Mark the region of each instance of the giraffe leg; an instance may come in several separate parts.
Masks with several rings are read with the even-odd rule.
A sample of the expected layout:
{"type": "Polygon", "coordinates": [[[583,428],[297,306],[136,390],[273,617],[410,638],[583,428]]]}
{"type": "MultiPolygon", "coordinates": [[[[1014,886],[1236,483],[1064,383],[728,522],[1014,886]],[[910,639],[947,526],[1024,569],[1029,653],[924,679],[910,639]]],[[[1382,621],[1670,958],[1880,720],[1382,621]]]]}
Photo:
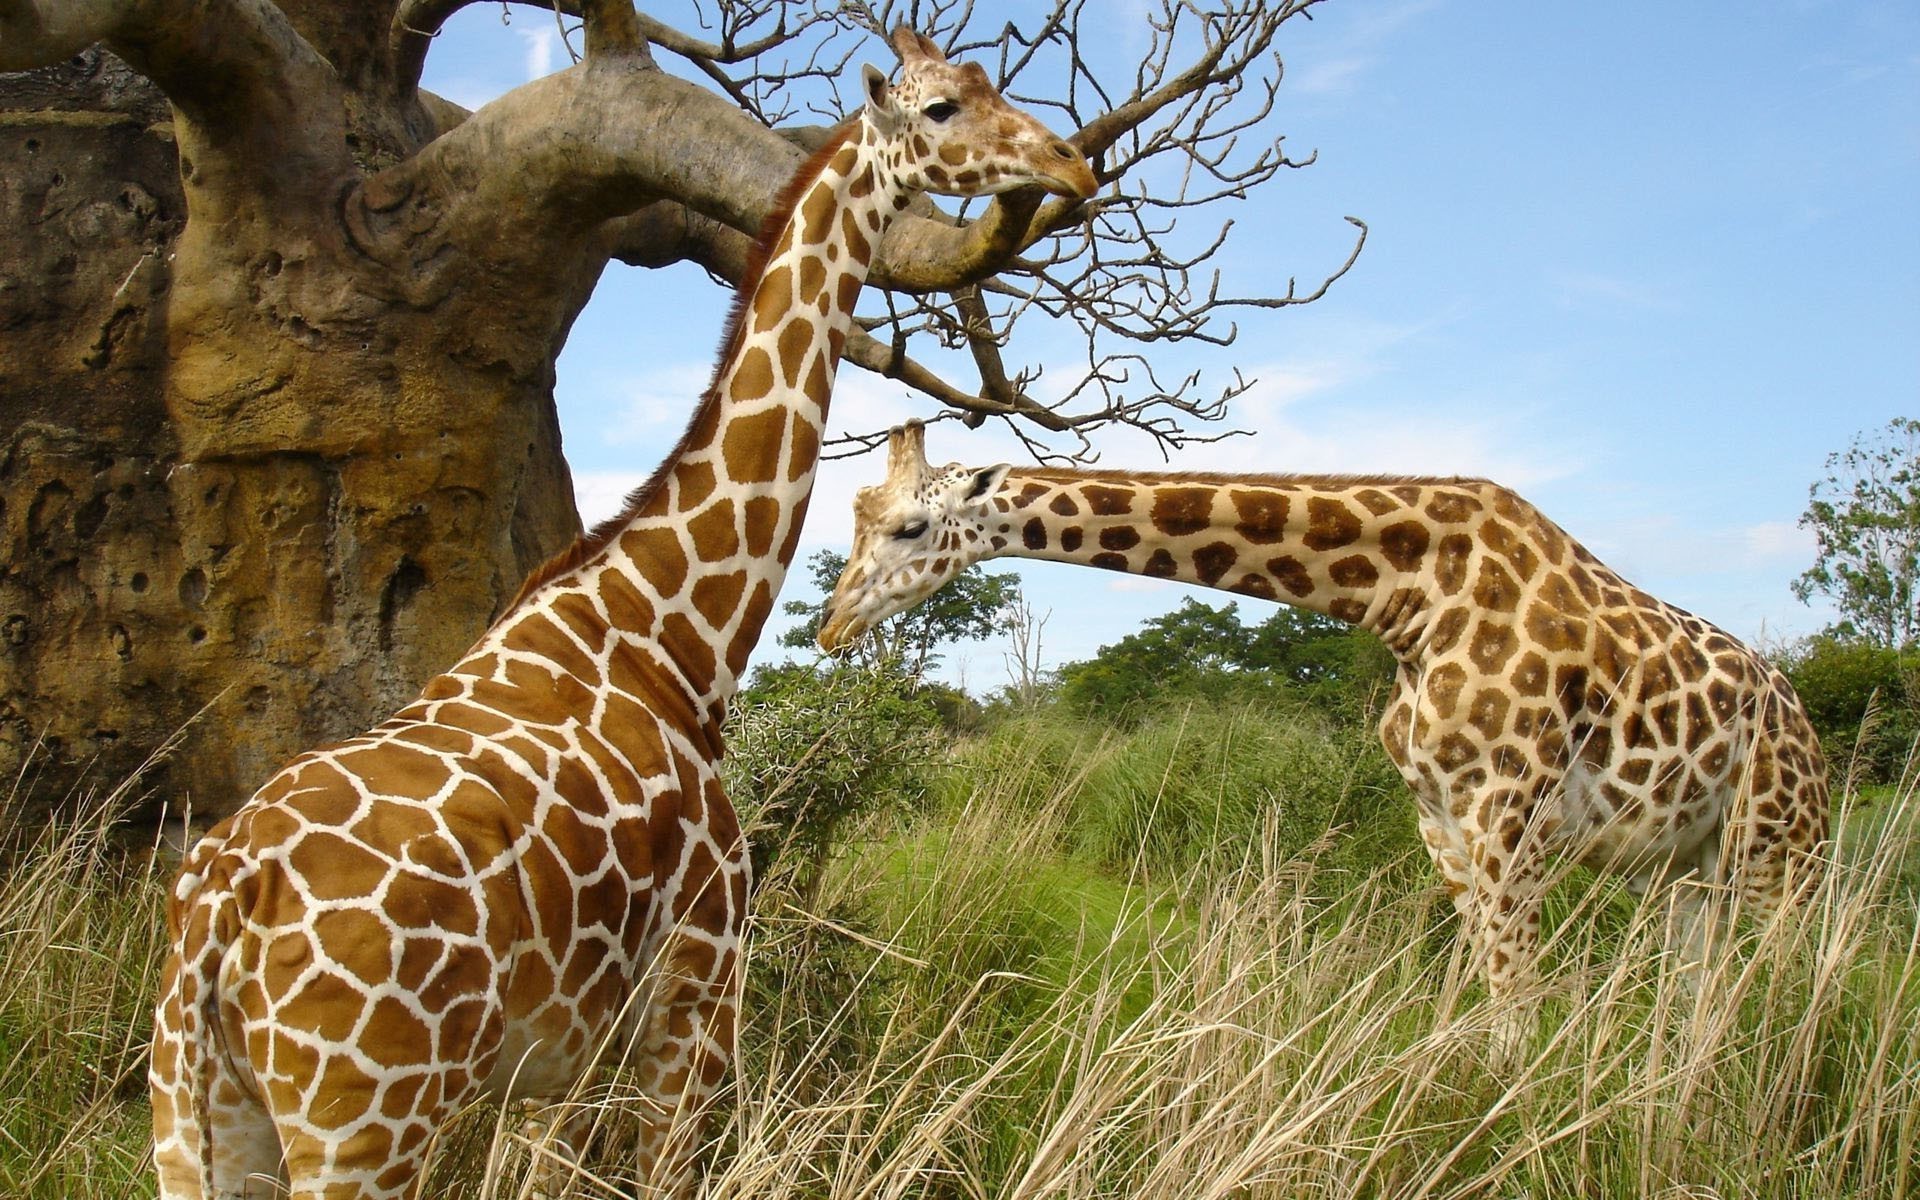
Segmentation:
{"type": "Polygon", "coordinates": [[[1537,855],[1510,860],[1496,880],[1484,870],[1475,876],[1475,896],[1481,960],[1490,996],[1501,1009],[1494,1028],[1494,1050],[1497,1061],[1512,1062],[1519,1056],[1531,1034],[1534,1018],[1526,1002],[1538,972],[1541,900],[1545,890],[1545,871],[1537,855]]]}
{"type": "Polygon", "coordinates": [[[520,1109],[520,1132],[533,1159],[525,1194],[531,1200],[556,1200],[571,1194],[578,1172],[578,1163],[586,1122],[586,1115],[563,1105],[555,1105],[536,1100],[523,1102],[520,1109]]]}
{"type": "Polygon", "coordinates": [[[734,1056],[739,982],[734,949],[720,949],[696,935],[676,933],[661,957],[662,970],[655,986],[652,1010],[631,1059],[636,1065],[636,1085],[647,1102],[637,1147],[638,1173],[650,1196],[691,1196],[696,1183],[694,1166],[705,1134],[707,1102],[717,1090],[734,1056]],[[709,963],[718,969],[702,971],[696,968],[709,963]]]}
{"type": "Polygon", "coordinates": [[[285,1144],[289,1181],[288,1200],[416,1200],[426,1170],[427,1144],[424,1138],[407,1150],[396,1147],[390,1155],[370,1154],[376,1143],[391,1144],[392,1138],[374,1126],[346,1138],[317,1136],[303,1130],[293,1132],[282,1126],[282,1138],[285,1144]]]}
{"type": "Polygon", "coordinates": [[[237,1200],[280,1196],[284,1189],[281,1148],[274,1124],[264,1108],[229,1078],[219,1077],[214,1082],[203,1126],[185,1106],[188,1102],[184,1089],[155,1090],[155,1130],[166,1129],[156,1137],[155,1156],[162,1200],[237,1200]],[[203,1147],[210,1147],[211,1193],[203,1187],[203,1147]]]}
{"type": "Polygon", "coordinates": [[[177,955],[166,964],[149,1072],[155,1146],[154,1155],[161,1200],[227,1200],[280,1194],[281,1145],[268,1110],[234,1077],[235,1068],[220,1049],[218,1031],[207,1028],[213,1006],[202,1004],[210,971],[207,967],[183,968],[177,955]]]}
{"type": "Polygon", "coordinates": [[[1513,1062],[1530,1036],[1534,1017],[1525,1005],[1538,971],[1541,905],[1547,886],[1546,848],[1552,836],[1554,822],[1539,811],[1539,802],[1527,799],[1551,793],[1559,781],[1539,776],[1526,793],[1513,786],[1476,791],[1459,806],[1465,815],[1460,832],[1469,862],[1469,921],[1491,997],[1502,1011],[1494,1030],[1494,1049],[1498,1061],[1513,1062]]]}
{"type": "Polygon", "coordinates": [[[1700,984],[1711,934],[1719,922],[1709,889],[1692,876],[1665,880],[1661,884],[1667,914],[1665,940],[1669,962],[1689,989],[1697,994],[1700,984]]]}

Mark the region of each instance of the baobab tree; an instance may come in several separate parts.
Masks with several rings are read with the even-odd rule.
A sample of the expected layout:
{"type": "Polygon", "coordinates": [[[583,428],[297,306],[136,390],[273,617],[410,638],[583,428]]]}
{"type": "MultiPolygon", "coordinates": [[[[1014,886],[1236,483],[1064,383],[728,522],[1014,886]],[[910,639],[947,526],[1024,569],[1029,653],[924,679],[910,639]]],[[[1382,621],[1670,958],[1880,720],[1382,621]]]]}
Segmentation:
{"type": "MultiPolygon", "coordinates": [[[[28,771],[23,795],[44,804],[86,770],[107,783],[137,771],[176,729],[184,740],[151,774],[157,798],[221,813],[297,748],[374,722],[465,649],[532,567],[579,531],[553,405],[556,356],[607,264],[700,263],[722,284],[736,277],[775,190],[848,103],[837,92],[859,58],[888,62],[884,30],[905,20],[990,70],[1002,91],[1073,133],[1108,188],[1084,207],[1017,190],[973,211],[915,210],[887,238],[847,360],[921,393],[931,414],[1012,424],[1040,454],[1082,455],[1117,425],[1141,429],[1167,447],[1219,437],[1239,380],[1205,391],[1191,378],[1161,380],[1146,356],[1163,341],[1231,342],[1235,310],[1310,302],[1353,263],[1328,264],[1317,287],[1224,296],[1210,265],[1231,238],[1218,209],[1293,168],[1272,125],[1282,28],[1319,0],[1159,0],[1140,67],[1105,79],[1078,52],[1104,8],[1071,0],[990,30],[967,3],[716,0],[670,25],[622,0],[559,0],[576,63],[470,112],[418,86],[436,31],[469,0],[350,0],[280,7],[268,0],[0,0],[0,264],[0,772],[28,771]],[[1084,379],[1037,397],[1033,372],[1002,360],[1008,330],[1023,319],[1078,327],[1088,347],[1084,379]],[[926,345],[967,350],[968,377],[929,368],[926,345]],[[691,66],[702,85],[660,68],[669,56],[691,66]]],[[[843,451],[885,435],[854,432],[843,451]]]]}

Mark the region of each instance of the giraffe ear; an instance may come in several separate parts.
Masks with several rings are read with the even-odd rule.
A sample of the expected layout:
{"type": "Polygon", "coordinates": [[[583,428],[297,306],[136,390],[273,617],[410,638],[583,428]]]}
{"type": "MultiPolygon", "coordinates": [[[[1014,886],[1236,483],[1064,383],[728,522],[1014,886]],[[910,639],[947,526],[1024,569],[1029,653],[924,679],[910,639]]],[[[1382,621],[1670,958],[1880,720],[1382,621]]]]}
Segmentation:
{"type": "Polygon", "coordinates": [[[884,110],[887,104],[889,90],[885,74],[871,64],[862,64],[863,86],[866,96],[866,102],[869,107],[876,110],[884,110]]]}
{"type": "Polygon", "coordinates": [[[948,60],[937,44],[903,24],[896,26],[889,40],[904,63],[922,60],[938,64],[946,64],[948,60]]]}
{"type": "Polygon", "coordinates": [[[916,420],[891,429],[889,436],[888,477],[893,478],[905,477],[918,480],[924,476],[927,466],[924,449],[924,425],[916,420]]]}
{"type": "Polygon", "coordinates": [[[976,472],[964,499],[969,502],[978,500],[996,491],[1010,470],[1010,464],[999,464],[976,472]]]}

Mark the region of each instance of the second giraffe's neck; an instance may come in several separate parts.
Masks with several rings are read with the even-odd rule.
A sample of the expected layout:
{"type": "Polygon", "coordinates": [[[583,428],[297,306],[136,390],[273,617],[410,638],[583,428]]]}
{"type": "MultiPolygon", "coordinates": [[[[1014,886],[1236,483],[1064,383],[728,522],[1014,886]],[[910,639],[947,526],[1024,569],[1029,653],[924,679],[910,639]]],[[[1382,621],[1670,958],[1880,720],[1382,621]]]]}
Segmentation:
{"type": "Polygon", "coordinates": [[[1433,579],[1450,562],[1464,564],[1472,548],[1471,517],[1510,493],[1482,480],[1393,478],[1167,475],[1043,469],[1010,472],[992,499],[999,516],[987,529],[988,557],[1009,555],[1068,562],[1212,587],[1305,608],[1369,629],[1404,657],[1415,651],[1437,595],[1433,579]]]}
{"type": "Polygon", "coordinates": [[[858,118],[842,128],[797,174],[755,245],[765,266],[748,265],[714,377],[682,441],[621,516],[594,533],[602,549],[600,567],[632,581],[632,614],[609,613],[621,628],[653,636],[675,664],[693,701],[713,714],[724,709],[771,612],[793,555],[813,485],[831,389],[852,313],[881,235],[907,197],[881,168],[870,129],[858,118]]]}

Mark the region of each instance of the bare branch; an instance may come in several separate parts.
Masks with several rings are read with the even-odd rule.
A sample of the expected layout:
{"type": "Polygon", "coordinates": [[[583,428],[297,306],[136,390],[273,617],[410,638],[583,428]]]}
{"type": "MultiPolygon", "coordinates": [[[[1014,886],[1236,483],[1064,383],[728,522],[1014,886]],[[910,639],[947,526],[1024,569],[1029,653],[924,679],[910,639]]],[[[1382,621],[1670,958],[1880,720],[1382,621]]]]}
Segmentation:
{"type": "MultiPolygon", "coordinates": [[[[1079,205],[1025,189],[953,213],[919,202],[891,226],[870,278],[892,300],[885,314],[862,319],[847,346],[847,361],[901,382],[970,424],[1003,419],[1044,459],[1088,457],[1105,427],[1133,427],[1167,451],[1226,436],[1231,401],[1249,386],[1241,376],[1208,388],[1193,374],[1159,377],[1143,348],[1182,342],[1227,347],[1238,337],[1237,313],[1285,308],[1319,299],[1356,264],[1368,231],[1358,219],[1351,253],[1311,286],[1290,277],[1269,292],[1237,290],[1220,267],[1240,233],[1221,210],[1316,158],[1289,154],[1271,126],[1285,70],[1276,50],[1283,25],[1319,0],[1156,0],[1146,26],[1147,52],[1113,72],[1098,40],[1111,11],[1089,0],[1052,0],[1029,16],[978,29],[972,0],[703,0],[696,31],[679,30],[643,13],[634,18],[639,37],[687,62],[724,96],[683,97],[664,84],[647,92],[585,89],[558,106],[541,105],[546,124],[517,127],[481,111],[435,152],[446,161],[399,174],[420,181],[488,168],[531,180],[546,199],[519,219],[538,222],[612,221],[602,241],[627,263],[700,262],[719,280],[737,280],[748,240],[779,180],[824,128],[767,130],[799,111],[833,121],[850,108],[837,91],[846,66],[863,48],[885,62],[884,32],[905,15],[953,54],[984,63],[1010,99],[1046,114],[1092,157],[1110,192],[1079,205]],[[1085,368],[1067,387],[1042,389],[1039,370],[1008,361],[1010,338],[1022,319],[1033,313],[1072,324],[1085,342],[1085,368]],[[913,348],[925,340],[967,351],[971,379],[947,378],[913,348]],[[590,114],[654,110],[667,105],[636,134],[590,114]],[[566,131],[552,128],[551,113],[566,112],[566,131]],[[575,148],[565,163],[554,158],[560,142],[575,148]]],[[[395,22],[402,41],[440,22],[463,0],[408,0],[395,22]]],[[[481,183],[458,202],[497,223],[481,183]]],[[[392,178],[364,189],[370,212],[392,199],[392,178]]],[[[589,18],[588,74],[598,56],[589,18]]],[[[561,0],[558,11],[575,14],[584,0],[561,0]]],[[[863,430],[841,449],[870,441],[863,430]]]]}

